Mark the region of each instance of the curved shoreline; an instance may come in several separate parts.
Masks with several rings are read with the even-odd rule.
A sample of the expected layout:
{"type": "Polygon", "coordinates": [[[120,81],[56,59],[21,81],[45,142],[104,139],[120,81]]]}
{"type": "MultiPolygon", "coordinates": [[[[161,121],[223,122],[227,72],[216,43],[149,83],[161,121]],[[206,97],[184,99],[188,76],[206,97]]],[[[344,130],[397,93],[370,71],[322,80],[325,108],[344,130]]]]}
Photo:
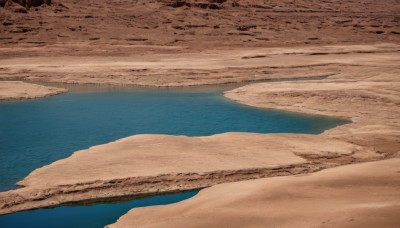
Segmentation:
{"type": "Polygon", "coordinates": [[[57,95],[68,91],[64,88],[51,87],[24,82],[18,81],[0,81],[0,101],[8,101],[23,100],[40,98],[57,95]]]}
{"type": "MultiPolygon", "coordinates": [[[[353,123],[335,128],[320,135],[313,136],[291,135],[271,135],[253,134],[249,139],[255,140],[258,136],[262,138],[259,144],[240,144],[250,153],[255,151],[250,148],[254,145],[266,145],[264,140],[268,141],[267,145],[276,142],[277,137],[283,137],[278,141],[291,141],[293,136],[299,140],[294,145],[276,144],[276,148],[262,151],[270,156],[266,161],[272,162],[271,158],[280,155],[273,151],[277,148],[284,152],[292,153],[293,158],[302,159],[306,162],[293,165],[275,163],[274,167],[263,169],[250,162],[246,168],[234,166],[220,170],[214,170],[221,164],[215,163],[206,163],[210,169],[202,173],[197,170],[189,170],[171,171],[163,171],[155,175],[131,175],[115,178],[86,180],[75,180],[68,183],[55,184],[54,187],[44,185],[37,182],[35,187],[29,188],[29,183],[30,176],[52,167],[57,167],[58,162],[35,171],[21,183],[28,186],[18,190],[0,193],[0,213],[6,213],[93,198],[103,198],[117,196],[137,194],[190,189],[209,186],[228,181],[235,181],[272,176],[276,175],[277,169],[280,175],[289,175],[312,172],[325,168],[364,161],[378,160],[395,156],[399,145],[398,138],[400,134],[397,120],[400,114],[398,108],[390,106],[398,103],[398,80],[396,75],[398,69],[393,58],[398,59],[399,55],[395,52],[390,54],[369,54],[365,57],[344,67],[339,75],[335,75],[328,79],[317,82],[288,82],[262,83],[245,86],[224,94],[234,100],[250,105],[263,108],[273,108],[351,118],[353,123]],[[356,149],[347,150],[345,146],[334,153],[324,146],[332,143],[337,143],[351,146],[356,149]],[[309,150],[310,144],[314,139],[318,141],[308,155],[297,150],[305,145],[309,150]],[[165,180],[172,182],[177,180],[183,187],[174,184],[165,188],[165,180]],[[148,188],[142,189],[142,183],[150,183],[148,188]],[[299,101],[314,101],[310,103],[299,103],[299,101]],[[284,89],[289,86],[294,89],[290,91],[284,89]],[[144,179],[130,179],[128,178],[145,177],[144,179]],[[382,59],[382,55],[392,57],[382,59]],[[184,178],[179,179],[179,172],[184,178]],[[361,109],[365,105],[369,109],[361,109]],[[359,106],[353,108],[354,103],[359,106]],[[356,81],[365,81],[360,84],[356,81]],[[248,169],[254,169],[249,173],[248,169]]],[[[217,146],[213,149],[218,152],[222,148],[245,138],[244,134],[236,133],[240,135],[236,138],[229,134],[224,134],[229,142],[220,148],[217,144],[221,141],[216,139],[217,146]]],[[[194,137],[177,144],[177,149],[192,140],[196,140],[202,137],[194,137]]],[[[64,160],[72,159],[70,164],[80,165],[74,159],[74,155],[64,160]]],[[[237,156],[232,161],[247,162],[237,156]]],[[[197,149],[204,148],[206,144],[198,143],[197,149]]],[[[211,155],[209,159],[214,160],[216,155],[211,155]]],[[[93,151],[101,146],[88,149],[93,151]]],[[[217,135],[209,138],[216,138],[221,137],[217,135]]],[[[114,160],[113,165],[120,163],[114,160]]],[[[167,141],[174,142],[175,138],[167,141]]],[[[41,180],[40,174],[37,179],[41,180]]]]}
{"type": "Polygon", "coordinates": [[[365,153],[358,147],[351,144],[314,135],[286,134],[227,133],[203,137],[193,137],[158,135],[138,135],[122,139],[118,141],[76,152],[70,157],[53,163],[36,170],[18,184],[26,187],[1,193],[0,192],[1,214],[42,207],[53,206],[69,202],[77,202],[90,199],[126,196],[138,196],[157,193],[182,191],[203,188],[220,183],[274,176],[290,175],[314,172],[325,168],[353,162],[361,154],[365,153]],[[281,144],[282,140],[289,140],[290,144],[281,144]],[[310,145],[315,148],[312,152],[307,149],[310,145]],[[151,159],[157,155],[159,159],[151,159]],[[110,155],[107,151],[114,151],[110,155]],[[160,157],[161,150],[164,155],[160,157]]]}
{"type": "Polygon", "coordinates": [[[367,82],[363,83],[350,81],[337,83],[335,80],[328,80],[316,82],[296,82],[260,83],[246,86],[224,93],[225,97],[244,104],[261,108],[269,108],[301,113],[316,114],[344,118],[352,121],[352,123],[327,130],[322,134],[329,137],[349,142],[354,144],[384,152],[395,153],[400,146],[400,142],[396,140],[400,135],[400,125],[397,120],[400,118],[400,97],[393,94],[400,92],[396,90],[400,84],[394,77],[395,81],[379,82],[367,82]],[[387,89],[389,94],[381,93],[387,89]]]}
{"type": "Polygon", "coordinates": [[[398,227],[400,223],[398,216],[400,205],[399,197],[400,177],[398,170],[400,162],[399,158],[337,167],[306,175],[291,176],[268,178],[216,185],[200,191],[197,195],[179,203],[163,206],[154,206],[132,209],[113,224],[105,227],[112,228],[145,227],[187,227],[189,223],[191,227],[256,227],[265,226],[290,228],[294,226],[303,228],[314,227],[398,227]]]}

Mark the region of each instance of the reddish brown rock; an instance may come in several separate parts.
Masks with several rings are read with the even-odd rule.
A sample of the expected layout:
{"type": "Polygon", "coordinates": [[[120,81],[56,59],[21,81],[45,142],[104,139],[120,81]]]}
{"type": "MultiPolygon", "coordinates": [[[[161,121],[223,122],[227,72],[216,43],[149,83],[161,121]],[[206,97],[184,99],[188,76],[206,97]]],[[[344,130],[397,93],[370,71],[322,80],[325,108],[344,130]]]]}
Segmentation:
{"type": "Polygon", "coordinates": [[[36,7],[40,6],[44,4],[49,5],[51,5],[51,0],[0,0],[0,6],[4,7],[5,6],[8,4],[12,4],[12,2],[14,2],[28,9],[31,7],[36,7]]]}

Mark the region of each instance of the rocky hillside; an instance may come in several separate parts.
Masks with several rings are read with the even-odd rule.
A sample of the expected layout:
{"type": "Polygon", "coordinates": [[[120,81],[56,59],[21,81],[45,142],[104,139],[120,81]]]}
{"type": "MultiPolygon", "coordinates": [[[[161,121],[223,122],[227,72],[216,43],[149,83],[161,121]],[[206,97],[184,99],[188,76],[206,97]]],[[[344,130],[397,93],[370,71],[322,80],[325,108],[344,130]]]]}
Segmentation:
{"type": "Polygon", "coordinates": [[[19,0],[0,0],[0,22],[0,46],[29,45],[42,45],[62,43],[82,43],[90,45],[142,45],[187,46],[191,48],[225,48],[240,46],[275,46],[364,43],[383,42],[400,42],[400,0],[394,0],[290,0],[136,0],[19,0]]]}
{"type": "Polygon", "coordinates": [[[40,6],[44,4],[51,5],[51,0],[0,0],[0,6],[5,7],[9,7],[13,5],[13,3],[16,3],[23,7],[27,9],[31,9],[29,8],[34,7],[40,6]]]}

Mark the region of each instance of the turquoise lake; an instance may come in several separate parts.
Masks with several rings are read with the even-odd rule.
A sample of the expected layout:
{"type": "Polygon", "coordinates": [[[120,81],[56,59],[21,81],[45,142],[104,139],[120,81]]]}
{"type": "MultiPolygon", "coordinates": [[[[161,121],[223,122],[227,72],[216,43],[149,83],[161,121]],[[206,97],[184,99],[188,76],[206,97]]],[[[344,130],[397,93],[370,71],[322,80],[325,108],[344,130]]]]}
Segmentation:
{"type": "MultiPolygon", "coordinates": [[[[34,100],[0,103],[0,192],[16,188],[14,184],[35,169],[69,156],[75,151],[95,145],[107,143],[128,136],[138,134],[163,134],[197,136],[204,136],[227,132],[288,133],[301,133],[318,134],[325,130],[349,122],[340,119],[253,108],[228,100],[222,96],[223,87],[206,87],[202,88],[178,89],[122,88],[96,89],[90,90],[72,89],[70,93],[34,100]]],[[[167,196],[159,196],[146,199],[114,204],[101,204],[89,206],[65,206],[52,209],[43,209],[0,216],[0,227],[101,227],[113,222],[133,207],[173,203],[193,196],[197,192],[191,192],[167,196]]]]}
{"type": "Polygon", "coordinates": [[[125,214],[133,208],[158,205],[164,205],[178,202],[192,197],[197,194],[198,191],[189,192],[169,195],[157,196],[139,200],[134,200],[125,202],[102,204],[98,204],[90,206],[62,206],[55,208],[33,210],[31,211],[25,211],[7,215],[0,216],[0,227],[3,228],[71,228],[100,228],[113,223],[121,216],[125,214]]]}

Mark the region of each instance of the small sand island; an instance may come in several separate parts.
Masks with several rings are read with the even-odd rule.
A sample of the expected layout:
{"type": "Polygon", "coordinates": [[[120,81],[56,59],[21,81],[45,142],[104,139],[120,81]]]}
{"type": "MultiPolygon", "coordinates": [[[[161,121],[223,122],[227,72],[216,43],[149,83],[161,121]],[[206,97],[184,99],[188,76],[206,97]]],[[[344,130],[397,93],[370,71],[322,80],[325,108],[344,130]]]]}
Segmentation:
{"type": "MultiPolygon", "coordinates": [[[[51,211],[65,205],[92,205],[124,199],[136,200],[145,197],[199,190],[198,194],[189,199],[173,204],[155,203],[150,206],[128,210],[100,226],[115,227],[400,227],[400,40],[400,5],[397,0],[337,1],[280,1],[222,0],[198,1],[194,0],[80,1],[65,0],[37,1],[0,0],[0,114],[19,116],[23,105],[55,95],[64,96],[77,85],[140,88],[180,88],[189,91],[206,86],[233,85],[214,99],[225,99],[237,105],[263,110],[278,110],[297,115],[313,115],[342,119],[343,123],[320,134],[256,132],[227,132],[190,136],[183,131],[174,135],[153,133],[127,134],[71,151],[65,156],[53,156],[58,151],[36,156],[42,163],[22,176],[16,171],[22,167],[10,165],[0,177],[0,185],[5,185],[6,174],[18,178],[18,188],[8,188],[0,194],[0,227],[17,227],[18,214],[51,207],[51,211]]],[[[14,132],[7,132],[0,125],[1,146],[0,159],[10,164],[16,163],[9,155],[16,152],[16,144],[25,144],[17,159],[25,159],[24,153],[43,150],[47,144],[57,142],[56,148],[67,147],[76,140],[92,142],[84,137],[77,138],[71,129],[60,143],[48,135],[41,137],[43,147],[30,148],[28,139],[14,132]]],[[[45,118],[54,118],[53,109],[77,101],[64,98],[55,107],[38,103],[28,109],[47,107],[45,118]]],[[[109,109],[104,105],[98,115],[102,115],[109,109]]],[[[33,116],[22,121],[40,121],[33,116]]],[[[31,131],[46,132],[46,126],[31,131]]],[[[199,118],[191,121],[201,125],[203,120],[199,118]]],[[[140,110],[144,104],[139,102],[135,109],[140,110]]],[[[92,106],[82,103],[79,109],[92,106]]],[[[71,119],[80,119],[80,115],[74,114],[71,119]]],[[[152,111],[164,113],[161,107],[152,111]]],[[[167,118],[183,118],[179,114],[167,118]]],[[[181,91],[179,96],[190,96],[181,91]]],[[[44,226],[31,223],[32,227],[44,226]]]]}
{"type": "Polygon", "coordinates": [[[62,88],[51,87],[22,82],[20,81],[0,81],[0,100],[18,100],[38,98],[55,95],[68,91],[66,89],[62,88]]]}

